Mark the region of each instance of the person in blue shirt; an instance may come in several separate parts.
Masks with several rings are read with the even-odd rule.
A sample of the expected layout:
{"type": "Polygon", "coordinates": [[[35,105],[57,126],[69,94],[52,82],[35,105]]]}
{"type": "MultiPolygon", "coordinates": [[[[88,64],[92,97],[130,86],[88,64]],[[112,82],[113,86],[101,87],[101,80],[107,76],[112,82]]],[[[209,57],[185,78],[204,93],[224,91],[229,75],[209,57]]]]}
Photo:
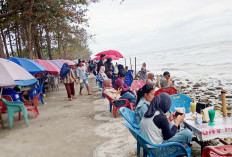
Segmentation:
{"type": "Polygon", "coordinates": [[[140,89],[139,90],[137,94],[137,104],[135,110],[135,115],[134,122],[136,125],[140,125],[139,124],[145,112],[147,112],[148,109],[150,105],[150,102],[153,100],[155,92],[154,86],[150,84],[146,84],[140,89]]]}

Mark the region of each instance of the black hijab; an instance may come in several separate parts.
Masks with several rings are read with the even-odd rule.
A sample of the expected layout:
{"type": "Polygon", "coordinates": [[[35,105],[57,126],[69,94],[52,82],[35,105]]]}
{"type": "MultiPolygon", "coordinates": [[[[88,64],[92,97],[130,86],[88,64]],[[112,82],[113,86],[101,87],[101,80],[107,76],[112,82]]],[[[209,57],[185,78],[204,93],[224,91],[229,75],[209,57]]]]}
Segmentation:
{"type": "Polygon", "coordinates": [[[150,118],[154,115],[156,111],[160,111],[161,114],[165,114],[170,108],[172,104],[172,102],[170,96],[166,93],[162,93],[160,94],[153,99],[148,109],[148,110],[144,115],[145,118],[150,118]]]}

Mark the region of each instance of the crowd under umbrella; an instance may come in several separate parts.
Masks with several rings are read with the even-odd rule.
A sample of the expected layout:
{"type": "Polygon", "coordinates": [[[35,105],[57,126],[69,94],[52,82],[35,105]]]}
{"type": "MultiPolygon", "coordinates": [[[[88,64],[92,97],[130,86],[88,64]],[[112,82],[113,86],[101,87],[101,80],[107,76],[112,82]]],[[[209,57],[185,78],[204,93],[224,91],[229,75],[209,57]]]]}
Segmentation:
{"type": "Polygon", "coordinates": [[[26,70],[24,68],[13,62],[2,58],[0,58],[0,69],[1,73],[0,78],[0,89],[1,87],[0,96],[1,96],[3,87],[8,88],[12,88],[17,85],[20,86],[28,86],[36,83],[38,80],[33,76],[26,70]]]}
{"type": "Polygon", "coordinates": [[[101,54],[109,55],[110,56],[114,56],[118,58],[124,58],[122,54],[119,52],[115,50],[108,50],[101,52],[95,55],[96,56],[101,56],[101,54]]]}
{"type": "Polygon", "coordinates": [[[63,59],[57,59],[57,61],[59,61],[63,63],[69,63],[67,64],[71,67],[75,65],[75,64],[77,64],[72,61],[63,59]]]}
{"type": "Polygon", "coordinates": [[[57,66],[61,69],[63,65],[63,63],[59,61],[55,60],[49,60],[47,61],[51,62],[57,66]]]}
{"type": "Polygon", "coordinates": [[[46,68],[32,60],[24,58],[11,57],[11,58],[6,59],[9,60],[19,65],[25,69],[31,74],[37,74],[42,73],[46,71],[46,68]]]}
{"type": "Polygon", "coordinates": [[[33,60],[46,68],[46,72],[53,74],[60,74],[60,68],[54,64],[46,60],[38,59],[33,60]]]}

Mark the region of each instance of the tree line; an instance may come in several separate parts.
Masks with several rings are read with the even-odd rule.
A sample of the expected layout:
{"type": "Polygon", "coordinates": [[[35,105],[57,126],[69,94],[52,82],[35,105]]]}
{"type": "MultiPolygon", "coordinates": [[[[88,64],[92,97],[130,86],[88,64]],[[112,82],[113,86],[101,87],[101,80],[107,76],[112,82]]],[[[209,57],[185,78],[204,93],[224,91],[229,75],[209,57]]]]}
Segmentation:
{"type": "Polygon", "coordinates": [[[0,58],[17,57],[23,57],[33,59],[33,58],[46,59],[55,59],[60,58],[71,59],[82,58],[87,59],[91,56],[91,52],[88,47],[88,41],[92,36],[87,33],[85,29],[88,25],[88,19],[86,19],[86,14],[88,10],[88,5],[97,1],[98,0],[0,0],[0,58]]]}

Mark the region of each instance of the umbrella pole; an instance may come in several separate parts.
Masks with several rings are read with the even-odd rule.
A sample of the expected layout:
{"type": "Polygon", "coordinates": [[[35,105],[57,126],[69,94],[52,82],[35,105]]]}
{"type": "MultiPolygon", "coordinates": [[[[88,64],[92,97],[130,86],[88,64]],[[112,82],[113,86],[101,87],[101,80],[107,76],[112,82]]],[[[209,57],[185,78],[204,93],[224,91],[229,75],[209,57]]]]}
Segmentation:
{"type": "Polygon", "coordinates": [[[1,87],[0,92],[0,98],[1,98],[3,90],[3,87],[1,87]]]}

